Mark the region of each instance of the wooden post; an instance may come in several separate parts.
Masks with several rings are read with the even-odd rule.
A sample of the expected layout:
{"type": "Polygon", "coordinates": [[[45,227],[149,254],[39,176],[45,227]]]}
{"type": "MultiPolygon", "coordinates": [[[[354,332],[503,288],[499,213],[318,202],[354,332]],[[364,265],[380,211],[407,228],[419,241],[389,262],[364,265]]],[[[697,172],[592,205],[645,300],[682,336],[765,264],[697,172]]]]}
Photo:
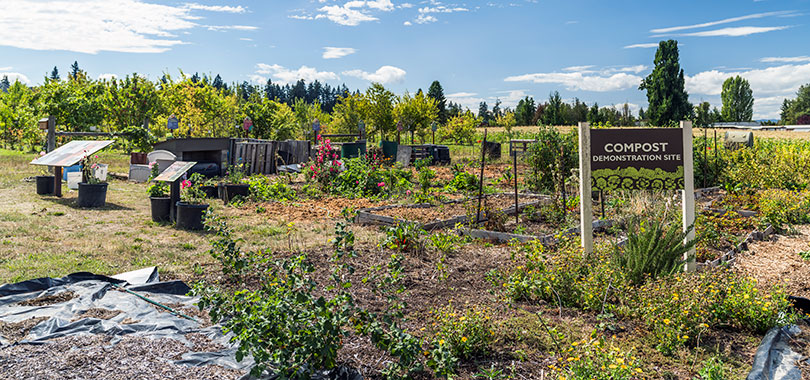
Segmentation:
{"type": "Polygon", "coordinates": [[[476,224],[480,223],[481,218],[481,214],[483,186],[483,180],[485,161],[487,130],[485,129],[484,137],[483,138],[481,147],[482,151],[481,156],[481,166],[479,186],[479,195],[477,213],[476,220],[476,224]]]}
{"type": "Polygon", "coordinates": [[[49,116],[48,119],[47,139],[47,143],[46,148],[48,154],[55,149],[55,116],[49,116]]]}
{"type": "Polygon", "coordinates": [[[177,210],[176,204],[180,199],[180,187],[181,179],[178,179],[171,183],[170,188],[170,218],[172,222],[176,222],[177,210]]]}
{"type": "Polygon", "coordinates": [[[54,170],[54,195],[58,197],[62,197],[62,180],[63,168],[55,165],[54,170]]]}
{"type": "Polygon", "coordinates": [[[707,183],[706,178],[707,180],[708,160],[708,147],[707,132],[706,128],[703,129],[704,135],[704,141],[703,139],[704,147],[704,153],[702,169],[703,175],[703,185],[702,183],[703,188],[707,188],[707,183]]]}
{"type": "Polygon", "coordinates": [[[513,157],[513,166],[514,172],[513,170],[514,180],[514,190],[515,208],[516,228],[519,223],[518,194],[518,189],[517,166],[517,157],[516,153],[513,157]]]}
{"type": "MultiPolygon", "coordinates": [[[[694,182],[692,121],[681,121],[680,124],[683,131],[683,144],[684,182],[684,186],[682,202],[683,207],[682,211],[683,231],[686,232],[689,227],[694,225],[695,221],[695,205],[694,182]]],[[[683,269],[687,272],[692,272],[696,270],[696,264],[695,249],[694,247],[684,254],[685,264],[683,269]]],[[[695,239],[695,232],[693,228],[685,238],[685,242],[695,239]]]]}
{"type": "Polygon", "coordinates": [[[579,159],[580,181],[580,220],[581,243],[585,254],[590,255],[593,251],[593,235],[591,189],[591,170],[590,127],[589,123],[584,122],[580,122],[578,126],[579,132],[579,159]]]}

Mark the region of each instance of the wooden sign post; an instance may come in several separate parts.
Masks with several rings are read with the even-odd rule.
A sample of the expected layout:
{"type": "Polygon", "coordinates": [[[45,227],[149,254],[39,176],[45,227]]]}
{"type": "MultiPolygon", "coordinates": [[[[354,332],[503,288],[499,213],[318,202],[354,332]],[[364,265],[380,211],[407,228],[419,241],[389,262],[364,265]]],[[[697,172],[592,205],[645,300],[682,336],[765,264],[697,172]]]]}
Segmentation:
{"type": "MultiPolygon", "coordinates": [[[[686,232],[690,226],[693,226],[695,222],[695,199],[694,186],[693,163],[693,150],[692,121],[681,121],[680,125],[683,132],[683,148],[684,186],[682,197],[682,208],[683,231],[686,232]]],[[[694,246],[684,254],[684,270],[688,272],[696,271],[696,250],[694,246]]],[[[684,242],[687,242],[695,238],[694,227],[687,235],[684,242]]]]}
{"type": "MultiPolygon", "coordinates": [[[[695,221],[695,208],[692,144],[692,124],[688,121],[681,121],[681,128],[603,129],[591,130],[588,123],[579,123],[581,244],[587,255],[593,252],[592,202],[592,190],[682,190],[682,208],[683,232],[688,231],[695,221]]],[[[684,271],[694,271],[696,267],[694,247],[684,255],[684,271]]],[[[694,239],[695,234],[693,229],[685,238],[685,242],[694,239]]]]}
{"type": "Polygon", "coordinates": [[[172,222],[176,221],[177,204],[180,200],[181,180],[182,176],[198,162],[175,161],[155,178],[154,181],[170,182],[170,219],[172,222]]]}
{"type": "Polygon", "coordinates": [[[579,164],[580,178],[580,219],[581,243],[586,255],[591,255],[593,252],[593,237],[592,214],[591,189],[591,149],[590,126],[588,122],[581,122],[578,124],[579,130],[579,154],[580,160],[579,164]]]}

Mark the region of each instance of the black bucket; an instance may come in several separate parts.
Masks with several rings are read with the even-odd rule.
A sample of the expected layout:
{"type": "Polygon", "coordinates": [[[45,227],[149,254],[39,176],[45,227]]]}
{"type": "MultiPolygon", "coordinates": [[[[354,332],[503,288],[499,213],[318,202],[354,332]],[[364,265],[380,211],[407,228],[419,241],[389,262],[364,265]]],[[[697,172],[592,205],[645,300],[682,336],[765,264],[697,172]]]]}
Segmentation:
{"type": "Polygon", "coordinates": [[[160,223],[170,221],[170,215],[171,197],[150,197],[151,209],[151,213],[152,221],[160,223]]]}
{"type": "Polygon", "coordinates": [[[249,184],[226,184],[220,188],[221,192],[220,196],[224,203],[229,203],[231,199],[238,195],[247,198],[249,195],[249,184]]]}
{"type": "Polygon", "coordinates": [[[176,224],[177,228],[185,230],[204,230],[203,217],[209,205],[205,204],[190,204],[182,202],[177,202],[176,205],[177,209],[176,224]]]}
{"type": "Polygon", "coordinates": [[[102,207],[106,204],[107,183],[91,184],[80,182],[78,192],[78,198],[77,202],[79,207],[90,208],[102,207]]]}
{"type": "Polygon", "coordinates": [[[55,177],[53,176],[36,176],[36,186],[38,195],[49,195],[54,193],[55,177]]]}

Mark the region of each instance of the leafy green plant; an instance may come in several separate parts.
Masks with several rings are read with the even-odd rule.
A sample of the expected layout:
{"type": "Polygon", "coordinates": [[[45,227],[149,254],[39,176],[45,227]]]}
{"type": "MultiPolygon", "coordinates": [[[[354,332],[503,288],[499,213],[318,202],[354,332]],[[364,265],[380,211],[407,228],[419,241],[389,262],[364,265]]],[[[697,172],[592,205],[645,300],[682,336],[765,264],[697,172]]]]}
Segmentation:
{"type": "Polygon", "coordinates": [[[163,182],[154,182],[147,187],[147,192],[150,197],[168,197],[168,185],[163,182]]]}
{"type": "Polygon", "coordinates": [[[614,258],[618,267],[626,271],[629,279],[633,284],[641,284],[648,278],[655,278],[676,272],[684,262],[683,255],[698,243],[694,239],[684,244],[684,239],[695,226],[690,226],[685,233],[676,222],[667,226],[664,220],[654,220],[646,222],[635,219],[628,222],[627,241],[623,248],[616,247],[616,252],[614,258]]]}
{"type": "Polygon", "coordinates": [[[631,350],[624,350],[614,344],[612,340],[609,341],[595,332],[590,338],[579,340],[572,343],[566,353],[561,359],[562,371],[571,379],[626,380],[638,378],[645,373],[640,366],[640,360],[634,356],[631,350]]]}
{"type": "Polygon", "coordinates": [[[421,191],[427,193],[433,184],[433,181],[437,176],[436,172],[427,166],[422,166],[418,171],[418,179],[421,191]]]}
{"type": "Polygon", "coordinates": [[[96,161],[99,156],[97,155],[89,156],[91,155],[85,155],[80,161],[81,170],[82,174],[82,181],[88,184],[97,184],[101,182],[96,175],[95,172],[98,167],[98,163],[96,161]]]}
{"type": "Polygon", "coordinates": [[[248,168],[247,168],[245,163],[238,163],[228,167],[226,174],[226,179],[227,183],[232,184],[241,184],[246,177],[246,172],[248,168]]]}
{"type": "Polygon", "coordinates": [[[479,189],[479,181],[476,176],[466,171],[462,164],[455,164],[450,168],[454,178],[445,186],[445,191],[452,192],[464,191],[469,192],[475,191],[479,189]]]}
{"type": "Polygon", "coordinates": [[[562,135],[556,128],[543,126],[536,136],[537,142],[530,145],[525,156],[526,163],[531,167],[526,179],[529,188],[534,191],[552,193],[560,193],[562,182],[578,164],[578,156],[576,130],[562,135]]]}
{"type": "Polygon", "coordinates": [[[281,180],[272,180],[266,176],[262,175],[253,175],[244,180],[249,186],[249,191],[252,198],[258,201],[277,201],[281,202],[290,201],[296,199],[296,192],[281,180]]]}
{"type": "Polygon", "coordinates": [[[725,372],[724,366],[722,361],[717,357],[712,357],[703,363],[703,366],[699,372],[700,380],[724,380],[727,378],[725,372]]]}
{"type": "Polygon", "coordinates": [[[436,325],[433,339],[439,341],[440,345],[447,344],[454,356],[461,358],[470,358],[476,355],[487,353],[494,334],[491,319],[491,311],[484,307],[474,307],[464,310],[460,310],[451,303],[444,307],[433,311],[436,325]]]}
{"type": "Polygon", "coordinates": [[[427,233],[418,225],[414,223],[400,223],[395,226],[385,228],[385,232],[386,236],[382,244],[390,249],[391,249],[401,252],[409,252],[420,251],[422,247],[422,241],[421,237],[427,233]]]}
{"type": "Polygon", "coordinates": [[[810,223],[810,191],[794,191],[788,190],[768,189],[759,193],[759,207],[763,221],[772,225],[777,229],[782,230],[786,229],[795,224],[810,223]]]}

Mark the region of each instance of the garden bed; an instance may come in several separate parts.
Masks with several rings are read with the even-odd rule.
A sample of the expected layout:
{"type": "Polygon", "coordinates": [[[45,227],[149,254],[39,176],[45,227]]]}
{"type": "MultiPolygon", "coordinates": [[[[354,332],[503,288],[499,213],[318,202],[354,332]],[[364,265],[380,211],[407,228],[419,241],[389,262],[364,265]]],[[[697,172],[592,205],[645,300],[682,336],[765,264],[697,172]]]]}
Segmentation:
{"type": "MultiPolygon", "coordinates": [[[[361,224],[394,225],[405,223],[416,223],[426,230],[432,230],[454,226],[459,223],[465,223],[469,221],[471,216],[475,215],[478,204],[478,197],[457,201],[452,201],[436,205],[426,203],[410,205],[403,205],[385,206],[359,210],[355,222],[361,224]]],[[[482,211],[487,210],[496,210],[508,215],[515,215],[515,199],[513,194],[493,194],[484,197],[481,207],[482,211]]],[[[519,194],[518,199],[518,211],[526,207],[551,202],[548,196],[519,194]]]]}

